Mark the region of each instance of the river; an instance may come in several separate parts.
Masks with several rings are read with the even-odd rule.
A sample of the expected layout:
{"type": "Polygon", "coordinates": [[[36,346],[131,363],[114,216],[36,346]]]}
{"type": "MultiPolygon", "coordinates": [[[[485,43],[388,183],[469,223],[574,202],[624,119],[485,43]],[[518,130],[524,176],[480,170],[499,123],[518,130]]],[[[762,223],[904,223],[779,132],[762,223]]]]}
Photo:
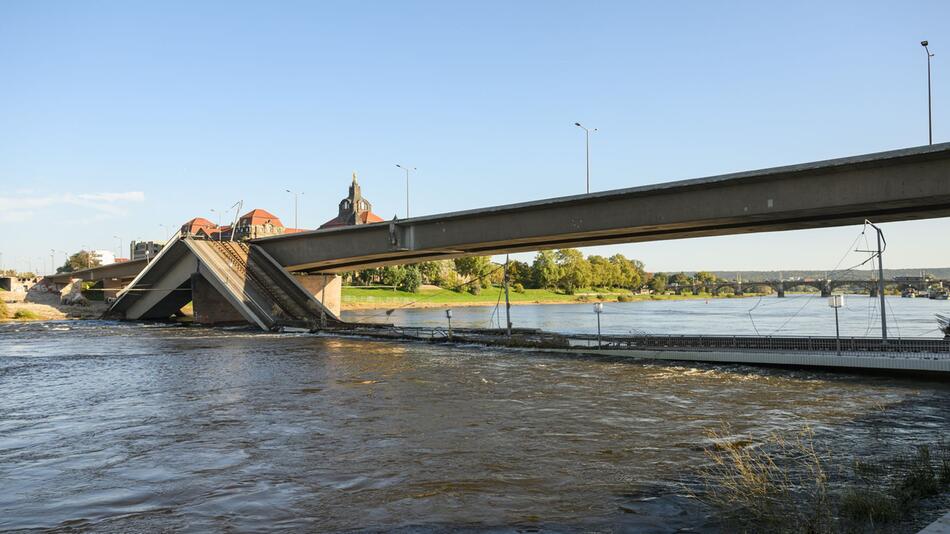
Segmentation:
{"type": "MultiPolygon", "coordinates": [[[[782,299],[772,296],[739,298],[667,300],[627,302],[606,302],[601,320],[602,333],[611,334],[647,333],[652,334],[781,335],[835,336],[835,314],[825,298],[812,294],[808,295],[790,295],[782,299]]],[[[950,316],[950,301],[904,298],[889,295],[886,299],[886,313],[890,337],[919,337],[942,338],[935,319],[936,312],[950,316]]],[[[597,323],[592,304],[543,305],[514,306],[510,309],[514,326],[570,333],[596,333],[597,323]]],[[[839,309],[841,336],[880,336],[880,300],[863,295],[846,295],[844,307],[839,309]]],[[[387,316],[386,310],[361,310],[344,312],[343,319],[356,322],[388,322],[403,326],[446,326],[445,310],[435,308],[425,309],[397,308],[387,316]]],[[[453,326],[482,327],[505,325],[503,302],[497,310],[492,307],[458,307],[453,309],[453,326]]]]}
{"type": "MultiPolygon", "coordinates": [[[[0,529],[61,528],[103,531],[336,531],[395,530],[432,532],[477,531],[603,531],[672,532],[681,527],[709,533],[723,529],[712,510],[689,496],[696,468],[704,463],[705,431],[727,422],[740,435],[789,434],[809,425],[824,445],[850,458],[900,453],[916,443],[932,443],[950,433],[950,385],[920,379],[732,366],[658,364],[461,346],[447,346],[166,325],[79,321],[0,324],[0,529]]],[[[721,333],[730,331],[730,319],[711,319],[713,306],[735,311],[734,330],[744,332],[740,314],[756,304],[754,299],[608,304],[603,320],[607,331],[682,329],[721,333]]],[[[580,331],[591,329],[589,305],[515,307],[517,325],[580,331]]],[[[421,324],[442,319],[440,310],[396,311],[391,318],[421,324]]],[[[456,309],[457,322],[485,322],[490,309],[456,309]]],[[[857,307],[842,314],[850,332],[858,333],[857,307]]],[[[912,316],[909,305],[893,301],[897,318],[912,316]]],[[[912,326],[901,321],[903,332],[925,332],[929,324],[912,326]]],[[[932,316],[933,303],[920,301],[920,317],[932,316]]],[[[801,306],[804,300],[791,298],[774,306],[801,306]]],[[[763,315],[760,330],[778,322],[763,315]]],[[[372,311],[346,314],[368,320],[372,311]]],[[[831,311],[815,306],[816,317],[831,311]]]]}

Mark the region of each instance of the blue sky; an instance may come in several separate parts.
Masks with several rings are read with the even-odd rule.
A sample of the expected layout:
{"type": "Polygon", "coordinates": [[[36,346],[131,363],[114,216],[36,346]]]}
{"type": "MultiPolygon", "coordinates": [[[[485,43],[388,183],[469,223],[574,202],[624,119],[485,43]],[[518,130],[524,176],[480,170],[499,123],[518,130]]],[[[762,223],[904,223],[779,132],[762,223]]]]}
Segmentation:
{"type": "MultiPolygon", "coordinates": [[[[405,212],[404,178],[395,163],[419,167],[411,182],[414,216],[579,193],[584,189],[583,132],[572,125],[576,120],[599,129],[592,139],[592,189],[605,190],[926,144],[926,59],[918,41],[929,38],[934,56],[934,142],[950,140],[950,2],[650,2],[56,2],[0,2],[0,222],[5,223],[0,245],[4,267],[49,266],[50,249],[117,248],[117,239],[163,239],[167,228],[244,200],[245,208],[262,207],[291,222],[294,202],[284,189],[302,190],[299,225],[312,228],[333,217],[354,170],[377,213],[387,219],[405,212]]],[[[650,270],[832,268],[861,228],[840,228],[592,248],[588,253],[622,253],[644,260],[650,270]]],[[[885,224],[890,246],[887,267],[950,266],[950,249],[933,237],[950,233],[950,219],[885,224]]]]}

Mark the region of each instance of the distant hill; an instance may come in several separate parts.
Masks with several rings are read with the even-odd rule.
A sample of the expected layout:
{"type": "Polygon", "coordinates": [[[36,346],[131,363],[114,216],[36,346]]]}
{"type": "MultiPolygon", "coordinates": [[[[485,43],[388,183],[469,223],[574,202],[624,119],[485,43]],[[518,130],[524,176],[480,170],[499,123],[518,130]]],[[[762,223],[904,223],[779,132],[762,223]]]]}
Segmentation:
{"type": "MultiPolygon", "coordinates": [[[[721,279],[734,280],[739,273],[743,282],[752,282],[769,280],[812,279],[822,279],[826,277],[828,271],[812,270],[787,270],[785,271],[709,271],[721,279]]],[[[892,279],[899,276],[920,276],[921,274],[930,275],[937,279],[950,280],[950,267],[937,268],[884,269],[885,279],[892,279]]],[[[872,279],[872,272],[865,266],[860,270],[856,270],[834,274],[830,277],[837,279],[860,280],[867,280],[872,279]]],[[[686,271],[686,274],[692,275],[696,272],[686,271]]],[[[873,279],[876,279],[876,269],[873,273],[873,279]]]]}

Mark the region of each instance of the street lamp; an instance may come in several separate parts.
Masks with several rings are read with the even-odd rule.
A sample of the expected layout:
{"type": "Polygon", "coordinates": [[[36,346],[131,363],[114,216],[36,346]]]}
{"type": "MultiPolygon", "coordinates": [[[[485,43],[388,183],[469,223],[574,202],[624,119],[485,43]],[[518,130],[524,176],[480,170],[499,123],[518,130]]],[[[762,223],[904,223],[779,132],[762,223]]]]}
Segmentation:
{"type": "Polygon", "coordinates": [[[579,127],[585,131],[585,135],[586,163],[586,185],[587,193],[590,194],[590,146],[589,141],[591,132],[597,132],[597,128],[590,129],[586,128],[578,122],[575,122],[575,126],[579,127]]]}
{"type": "Polygon", "coordinates": [[[935,54],[930,53],[928,48],[929,42],[925,40],[920,43],[924,48],[927,58],[927,72],[928,94],[928,130],[929,144],[932,145],[932,107],[931,84],[931,59],[935,54]]]}
{"type": "Polygon", "coordinates": [[[445,313],[448,323],[448,339],[451,340],[452,338],[452,331],[451,320],[453,315],[452,313],[452,309],[447,309],[446,308],[445,313]]]}
{"type": "Polygon", "coordinates": [[[835,310],[836,332],[836,355],[840,357],[840,334],[838,314],[838,309],[844,306],[844,295],[832,295],[828,301],[828,305],[835,310]]]}
{"type": "Polygon", "coordinates": [[[216,210],[212,208],[213,209],[210,209],[211,212],[217,214],[217,228],[218,240],[221,241],[221,220],[222,212],[218,210],[216,210]]]}
{"type": "Polygon", "coordinates": [[[114,235],[113,238],[117,239],[117,245],[118,243],[117,249],[117,253],[116,258],[117,258],[122,255],[121,254],[122,244],[122,240],[120,236],[114,235]]]}
{"type": "Polygon", "coordinates": [[[410,207],[409,184],[409,177],[410,171],[414,171],[418,170],[414,167],[403,166],[399,164],[396,164],[396,167],[404,170],[406,175],[406,218],[410,218],[410,207]]]}
{"type": "Polygon", "coordinates": [[[603,312],[603,302],[596,302],[593,307],[595,313],[597,317],[597,334],[598,348],[601,349],[601,322],[600,317],[603,312]]]}
{"type": "Polygon", "coordinates": [[[302,192],[295,192],[288,189],[285,189],[286,192],[292,194],[294,197],[294,227],[299,229],[298,220],[298,196],[305,194],[302,192]]]}

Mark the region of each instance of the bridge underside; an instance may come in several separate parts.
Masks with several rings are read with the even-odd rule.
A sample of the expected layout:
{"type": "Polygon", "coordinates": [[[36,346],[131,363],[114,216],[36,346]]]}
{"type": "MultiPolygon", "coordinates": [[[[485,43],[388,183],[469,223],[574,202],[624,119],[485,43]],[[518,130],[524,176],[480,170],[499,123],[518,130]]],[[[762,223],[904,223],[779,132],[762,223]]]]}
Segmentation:
{"type": "MultiPolygon", "coordinates": [[[[220,242],[181,238],[165,248],[120,295],[109,311],[111,315],[131,320],[150,319],[166,319],[178,313],[187,303],[192,302],[195,322],[210,325],[247,323],[268,330],[286,326],[314,328],[339,323],[339,280],[317,284],[317,290],[313,294],[264,252],[242,243],[220,242]],[[335,301],[334,308],[324,306],[319,298],[328,302],[335,301]]],[[[313,281],[306,283],[313,290],[313,281]]]]}

